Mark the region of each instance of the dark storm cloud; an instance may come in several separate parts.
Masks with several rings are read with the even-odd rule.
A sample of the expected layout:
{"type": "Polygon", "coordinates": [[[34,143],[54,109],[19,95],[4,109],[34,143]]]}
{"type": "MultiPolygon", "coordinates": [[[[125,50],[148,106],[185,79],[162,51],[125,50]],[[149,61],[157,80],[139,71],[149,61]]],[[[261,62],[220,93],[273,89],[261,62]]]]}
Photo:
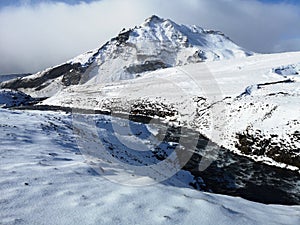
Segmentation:
{"type": "Polygon", "coordinates": [[[257,1],[235,0],[174,0],[170,1],[158,0],[102,0],[89,3],[70,4],[49,1],[39,4],[26,4],[22,6],[13,6],[0,9],[0,74],[23,72],[33,72],[62,62],[72,57],[99,46],[115,35],[124,27],[132,27],[142,23],[145,18],[153,14],[157,14],[166,18],[170,18],[179,23],[196,24],[206,28],[220,30],[240,45],[253,51],[266,52],[300,50],[300,7],[293,5],[280,3],[268,4],[257,1]]]}

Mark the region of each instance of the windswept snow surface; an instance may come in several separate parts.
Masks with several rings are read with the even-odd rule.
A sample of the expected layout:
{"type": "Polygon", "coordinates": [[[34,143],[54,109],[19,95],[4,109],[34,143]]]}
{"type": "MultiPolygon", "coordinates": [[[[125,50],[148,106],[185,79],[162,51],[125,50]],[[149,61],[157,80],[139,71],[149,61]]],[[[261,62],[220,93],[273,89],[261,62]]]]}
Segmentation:
{"type": "Polygon", "coordinates": [[[65,106],[74,108],[95,109],[112,112],[124,112],[130,114],[141,114],[160,118],[196,129],[201,133],[216,143],[238,153],[269,164],[299,170],[300,166],[300,144],[299,140],[300,120],[300,103],[299,99],[300,91],[299,76],[300,52],[275,54],[257,55],[246,58],[201,63],[165,69],[148,73],[141,77],[136,79],[105,84],[101,83],[97,84],[75,86],[65,89],[41,103],[47,105],[65,106]]]}
{"type": "MultiPolygon", "coordinates": [[[[300,206],[293,206],[267,205],[251,202],[238,198],[199,192],[172,184],[176,181],[176,177],[162,184],[140,187],[130,187],[111,182],[99,175],[88,165],[78,149],[72,127],[71,115],[63,113],[32,111],[12,111],[0,109],[0,168],[1,172],[0,181],[0,223],[4,225],[19,224],[57,225],[74,224],[173,224],[269,224],[289,224],[294,225],[300,223],[300,206]]],[[[107,116],[99,116],[100,121],[104,124],[111,119],[107,116]]],[[[108,135],[103,128],[102,135],[108,135]]]]}

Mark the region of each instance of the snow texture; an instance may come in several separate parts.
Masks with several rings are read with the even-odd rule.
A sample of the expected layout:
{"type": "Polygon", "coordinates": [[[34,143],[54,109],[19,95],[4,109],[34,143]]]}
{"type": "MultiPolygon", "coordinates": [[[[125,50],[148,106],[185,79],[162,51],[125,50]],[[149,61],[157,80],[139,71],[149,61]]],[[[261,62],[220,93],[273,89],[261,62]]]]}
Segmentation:
{"type": "MultiPolygon", "coordinates": [[[[72,118],[69,114],[61,113],[32,111],[10,111],[1,109],[0,125],[1,133],[0,137],[1,143],[0,159],[1,167],[0,187],[1,191],[0,204],[0,212],[1,224],[5,225],[12,224],[45,224],[49,225],[70,224],[231,224],[300,224],[300,206],[293,206],[267,205],[250,202],[242,199],[200,192],[186,188],[179,188],[171,183],[159,184],[137,188],[113,183],[100,176],[85,162],[85,158],[81,155],[77,147],[72,127],[72,118]]],[[[106,116],[99,116],[103,124],[111,118],[106,116]]],[[[103,128],[103,135],[108,135],[103,128]]]]}

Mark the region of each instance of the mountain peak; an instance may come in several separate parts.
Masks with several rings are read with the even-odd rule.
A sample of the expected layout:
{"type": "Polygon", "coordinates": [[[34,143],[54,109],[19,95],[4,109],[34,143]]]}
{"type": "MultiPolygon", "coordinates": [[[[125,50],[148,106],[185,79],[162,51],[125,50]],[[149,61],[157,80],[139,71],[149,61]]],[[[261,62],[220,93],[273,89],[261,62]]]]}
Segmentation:
{"type": "Polygon", "coordinates": [[[65,63],[20,80],[11,81],[1,84],[1,87],[17,89],[19,88],[28,89],[34,88],[36,96],[46,97],[67,86],[82,84],[104,83],[139,77],[148,72],[169,67],[179,66],[194,63],[227,59],[238,57],[244,57],[254,54],[238,46],[221,33],[209,30],[205,30],[197,26],[180,25],[168,19],[161,18],[156,15],[151,15],[142,25],[129,29],[124,29],[115,37],[99,48],[81,55],[65,63]]]}
{"type": "Polygon", "coordinates": [[[153,15],[151,16],[145,20],[145,23],[149,24],[152,23],[161,23],[165,21],[166,20],[156,15],[153,15]]]}

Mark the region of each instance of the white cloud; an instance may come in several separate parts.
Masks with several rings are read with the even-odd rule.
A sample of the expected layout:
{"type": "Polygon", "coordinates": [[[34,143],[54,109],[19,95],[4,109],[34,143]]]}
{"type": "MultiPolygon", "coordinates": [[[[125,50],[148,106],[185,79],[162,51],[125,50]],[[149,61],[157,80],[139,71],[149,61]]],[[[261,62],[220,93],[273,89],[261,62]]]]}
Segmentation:
{"type": "Polygon", "coordinates": [[[0,12],[0,74],[24,72],[32,72],[61,63],[76,55],[100,46],[116,34],[124,27],[131,27],[141,24],[145,18],[153,14],[172,19],[178,23],[196,24],[207,28],[221,30],[239,44],[251,50],[265,52],[292,50],[300,50],[299,41],[289,41],[300,37],[300,17],[299,8],[284,4],[267,5],[256,1],[232,0],[174,0],[170,1],[158,0],[103,0],[98,2],[86,3],[71,5],[47,2],[32,6],[27,4],[22,6],[3,8],[0,12]]]}

